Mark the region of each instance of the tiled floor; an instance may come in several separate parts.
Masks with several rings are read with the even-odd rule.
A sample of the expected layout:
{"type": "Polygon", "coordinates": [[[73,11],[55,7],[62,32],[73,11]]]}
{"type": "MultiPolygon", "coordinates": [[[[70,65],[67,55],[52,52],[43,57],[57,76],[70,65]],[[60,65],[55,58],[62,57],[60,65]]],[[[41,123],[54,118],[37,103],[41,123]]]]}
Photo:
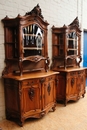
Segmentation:
{"type": "Polygon", "coordinates": [[[87,93],[84,98],[82,98],[76,102],[69,102],[66,107],[62,104],[57,104],[55,112],[50,112],[42,118],[38,119],[27,119],[24,124],[23,127],[18,126],[15,122],[10,121],[6,120],[4,120],[0,122],[0,126],[2,129],[3,130],[87,130],[87,93]]]}

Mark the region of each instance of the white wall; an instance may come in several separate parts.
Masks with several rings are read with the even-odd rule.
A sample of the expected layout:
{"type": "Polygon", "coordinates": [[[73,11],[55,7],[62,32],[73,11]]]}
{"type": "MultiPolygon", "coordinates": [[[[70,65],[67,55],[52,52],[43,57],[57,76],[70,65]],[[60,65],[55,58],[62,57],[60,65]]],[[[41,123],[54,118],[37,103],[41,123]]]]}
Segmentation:
{"type": "MultiPolygon", "coordinates": [[[[24,15],[27,11],[31,11],[33,7],[37,5],[39,3],[40,6],[42,10],[42,14],[44,17],[44,19],[48,21],[50,25],[48,27],[48,53],[51,60],[52,54],[52,42],[51,31],[51,27],[54,25],[59,27],[64,25],[64,24],[68,25],[78,16],[81,27],[87,28],[87,23],[86,25],[87,18],[85,15],[87,16],[87,10],[86,12],[87,6],[87,0],[49,0],[51,1],[47,0],[0,0],[0,20],[3,18],[7,15],[10,17],[15,17],[19,14],[24,15]],[[82,6],[83,7],[84,5],[84,10],[83,10],[82,6]],[[82,14],[84,11],[84,15],[82,14]],[[84,23],[84,27],[83,25],[84,23]]],[[[5,65],[4,62],[5,57],[4,46],[4,30],[3,25],[0,21],[0,120],[6,119],[5,118],[5,108],[4,93],[4,89],[3,85],[2,78],[1,79],[3,69],[5,65]]]]}

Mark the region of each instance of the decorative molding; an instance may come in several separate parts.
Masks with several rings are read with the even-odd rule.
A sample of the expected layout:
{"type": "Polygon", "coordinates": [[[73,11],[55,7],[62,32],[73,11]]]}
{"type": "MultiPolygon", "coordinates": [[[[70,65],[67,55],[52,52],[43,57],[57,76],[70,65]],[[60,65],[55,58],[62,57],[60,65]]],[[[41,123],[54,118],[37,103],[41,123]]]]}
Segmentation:
{"type": "Polygon", "coordinates": [[[50,82],[47,87],[48,94],[50,95],[51,87],[50,86],[50,82]]]}
{"type": "Polygon", "coordinates": [[[43,19],[45,17],[42,16],[42,12],[40,7],[38,3],[30,12],[26,12],[25,16],[26,15],[34,15],[39,16],[43,19]]]}
{"type": "Polygon", "coordinates": [[[28,92],[30,100],[33,100],[35,93],[34,89],[32,88],[30,88],[28,92]]]}
{"type": "Polygon", "coordinates": [[[67,26],[78,26],[76,27],[80,28],[79,23],[78,17],[77,17],[73,20],[74,21],[67,26]]]}
{"type": "Polygon", "coordinates": [[[73,88],[73,86],[75,82],[74,78],[72,78],[71,81],[71,85],[73,88]]]}

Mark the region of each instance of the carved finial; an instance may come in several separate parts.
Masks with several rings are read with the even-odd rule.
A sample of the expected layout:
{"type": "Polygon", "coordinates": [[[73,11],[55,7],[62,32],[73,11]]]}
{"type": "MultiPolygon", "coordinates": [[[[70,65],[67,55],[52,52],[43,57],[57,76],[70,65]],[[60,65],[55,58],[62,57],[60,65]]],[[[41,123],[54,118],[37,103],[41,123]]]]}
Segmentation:
{"type": "Polygon", "coordinates": [[[41,17],[42,18],[43,18],[41,9],[38,3],[37,6],[34,7],[31,11],[26,13],[25,15],[37,15],[41,17]]]}
{"type": "Polygon", "coordinates": [[[9,18],[6,14],[6,17],[3,19],[9,19],[9,18]]]}
{"type": "Polygon", "coordinates": [[[73,25],[71,26],[77,26],[79,29],[79,21],[77,16],[70,25],[69,23],[69,26],[73,25]]]}
{"type": "Polygon", "coordinates": [[[17,16],[17,18],[21,18],[22,17],[19,13],[17,16]]]}
{"type": "Polygon", "coordinates": [[[67,27],[64,23],[63,27],[66,28],[67,27]]]}

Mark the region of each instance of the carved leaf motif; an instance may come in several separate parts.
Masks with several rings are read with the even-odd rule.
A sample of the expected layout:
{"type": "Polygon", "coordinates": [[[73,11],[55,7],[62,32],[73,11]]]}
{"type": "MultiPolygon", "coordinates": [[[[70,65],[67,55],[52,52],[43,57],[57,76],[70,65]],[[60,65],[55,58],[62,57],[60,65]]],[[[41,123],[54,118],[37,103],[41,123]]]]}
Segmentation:
{"type": "Polygon", "coordinates": [[[50,86],[50,82],[47,87],[48,94],[50,95],[51,87],[50,86]]]}
{"type": "Polygon", "coordinates": [[[79,21],[77,16],[69,26],[73,26],[76,25],[79,29],[79,21]]]}
{"type": "Polygon", "coordinates": [[[43,19],[41,8],[40,7],[38,3],[31,11],[26,13],[25,15],[37,15],[41,17],[43,19]]]}
{"type": "Polygon", "coordinates": [[[75,82],[74,78],[72,78],[71,81],[71,85],[73,88],[73,86],[75,82]]]}
{"type": "Polygon", "coordinates": [[[28,92],[30,100],[34,100],[33,99],[35,95],[35,92],[33,88],[30,88],[28,92]]]}

